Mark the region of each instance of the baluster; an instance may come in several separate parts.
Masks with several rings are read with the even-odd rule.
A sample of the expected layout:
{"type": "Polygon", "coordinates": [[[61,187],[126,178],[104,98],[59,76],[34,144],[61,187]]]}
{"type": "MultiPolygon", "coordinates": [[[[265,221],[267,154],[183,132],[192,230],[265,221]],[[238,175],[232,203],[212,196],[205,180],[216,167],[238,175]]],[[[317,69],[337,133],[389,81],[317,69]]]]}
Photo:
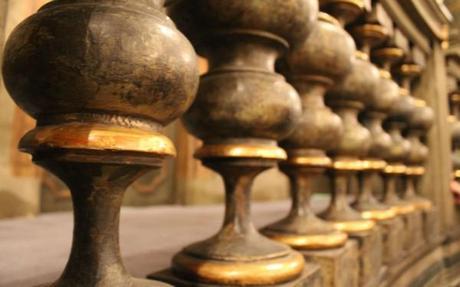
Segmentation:
{"type": "Polygon", "coordinates": [[[170,286],[165,284],[131,277],[124,268],[120,254],[118,232],[120,207],[125,189],[135,180],[150,169],[160,167],[163,158],[175,155],[173,143],[162,133],[162,128],[176,118],[190,106],[198,85],[198,68],[195,54],[191,45],[175,28],[172,22],[162,13],[164,1],[156,0],[130,1],[126,0],[74,1],[57,0],[46,5],[16,28],[7,42],[4,55],[3,72],[6,88],[17,104],[38,121],[36,127],[22,138],[19,148],[33,155],[33,161],[58,176],[71,190],[74,209],[74,229],[71,253],[64,271],[59,279],[50,286],[170,286]]]}
{"type": "Polygon", "coordinates": [[[192,134],[203,140],[203,146],[196,151],[195,155],[203,164],[221,175],[224,181],[226,197],[224,222],[217,234],[206,240],[188,246],[173,257],[171,270],[150,275],[179,286],[236,285],[273,285],[289,282],[294,285],[304,273],[304,261],[302,256],[285,245],[271,240],[261,235],[252,225],[250,211],[250,193],[253,180],[261,172],[275,166],[278,161],[286,159],[286,152],[277,146],[277,141],[285,137],[292,131],[300,117],[301,107],[298,95],[294,88],[285,81],[284,77],[275,72],[275,61],[292,46],[303,42],[317,18],[317,2],[312,0],[283,0],[263,1],[247,0],[225,1],[200,0],[196,1],[175,1],[169,13],[183,32],[189,37],[199,53],[209,60],[209,72],[202,76],[197,99],[183,118],[184,124],[192,134]]]}
{"type": "Polygon", "coordinates": [[[289,177],[292,202],[291,210],[285,218],[264,228],[263,232],[270,237],[298,249],[307,250],[338,248],[347,242],[347,234],[336,230],[332,224],[319,219],[311,209],[310,200],[312,193],[311,180],[333,164],[331,159],[326,155],[326,151],[331,150],[335,145],[342,133],[341,119],[324,104],[324,94],[336,81],[345,76],[351,68],[355,46],[351,38],[340,26],[337,20],[325,13],[320,13],[319,23],[305,42],[296,49],[291,51],[287,57],[287,77],[300,94],[302,105],[302,116],[294,132],[280,144],[288,152],[288,160],[280,164],[280,169],[289,177]]]}

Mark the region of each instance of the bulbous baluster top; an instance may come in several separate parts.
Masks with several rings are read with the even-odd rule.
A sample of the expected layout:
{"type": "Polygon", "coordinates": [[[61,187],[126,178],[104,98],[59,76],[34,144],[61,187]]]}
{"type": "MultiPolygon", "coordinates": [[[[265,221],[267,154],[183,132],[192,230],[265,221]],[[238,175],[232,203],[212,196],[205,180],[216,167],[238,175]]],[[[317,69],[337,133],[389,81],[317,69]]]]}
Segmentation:
{"type": "Polygon", "coordinates": [[[35,130],[23,139],[22,148],[29,150],[52,147],[104,150],[122,150],[152,153],[162,150],[167,154],[174,153],[172,143],[162,136],[155,137],[162,127],[181,115],[192,104],[198,84],[198,66],[193,48],[186,38],[177,30],[171,20],[161,12],[163,1],[157,0],[129,1],[125,0],[61,0],[51,2],[23,22],[14,30],[5,46],[3,72],[6,88],[18,105],[38,121],[38,127],[47,127],[35,130]],[[67,128],[53,128],[69,122],[67,128]],[[137,128],[134,132],[118,128],[137,128]],[[88,123],[96,123],[105,127],[96,127],[88,123]],[[71,132],[73,140],[65,140],[71,132]]]}
{"type": "Polygon", "coordinates": [[[300,94],[303,112],[299,122],[294,130],[287,139],[282,142],[282,146],[288,149],[309,149],[325,151],[329,150],[335,146],[341,135],[342,131],[341,119],[324,104],[324,93],[337,81],[344,77],[352,68],[355,46],[352,39],[334,18],[324,13],[320,13],[319,22],[305,42],[289,52],[287,59],[288,73],[288,79],[300,94]]]}
{"type": "Polygon", "coordinates": [[[209,72],[203,76],[196,101],[184,117],[184,122],[189,131],[206,142],[218,142],[231,139],[259,139],[275,141],[285,137],[291,132],[300,114],[300,105],[297,92],[287,83],[283,77],[275,72],[275,62],[287,49],[303,42],[312,28],[317,16],[317,2],[312,0],[285,0],[259,1],[252,0],[222,1],[199,0],[197,1],[177,1],[170,8],[171,15],[177,22],[178,26],[193,42],[198,52],[209,59],[209,72]]]}

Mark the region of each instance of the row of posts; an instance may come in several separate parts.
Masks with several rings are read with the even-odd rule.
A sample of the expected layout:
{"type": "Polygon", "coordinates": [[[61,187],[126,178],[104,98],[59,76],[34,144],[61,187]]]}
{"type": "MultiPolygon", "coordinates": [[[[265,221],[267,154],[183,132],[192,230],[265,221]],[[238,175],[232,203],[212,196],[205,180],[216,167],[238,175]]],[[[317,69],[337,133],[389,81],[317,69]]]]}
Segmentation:
{"type": "Polygon", "coordinates": [[[55,174],[70,187],[74,205],[75,227],[70,258],[60,278],[49,286],[376,286],[399,274],[403,259],[436,244],[436,211],[431,202],[417,195],[418,182],[425,172],[424,164],[428,151],[424,138],[433,121],[433,113],[423,100],[411,96],[411,82],[422,73],[422,68],[413,61],[411,54],[396,45],[390,32],[375,19],[377,0],[367,7],[362,0],[245,0],[220,1],[206,0],[187,1],[139,0],[56,0],[46,5],[14,30],[5,47],[3,73],[7,90],[18,105],[37,120],[37,126],[22,138],[19,148],[33,155],[33,161],[55,174]],[[159,167],[163,158],[176,155],[174,145],[162,132],[164,126],[181,116],[189,132],[204,142],[195,155],[203,164],[221,175],[225,186],[225,213],[222,228],[212,237],[185,247],[173,257],[170,269],[152,273],[148,279],[134,279],[124,268],[118,246],[118,223],[121,202],[125,188],[150,169],[159,167]],[[277,166],[289,179],[292,205],[286,216],[258,231],[251,222],[250,195],[252,182],[259,173],[277,166]],[[326,210],[316,215],[311,206],[312,180],[326,172],[332,185],[331,200],[326,210]],[[209,61],[209,71],[199,79],[196,52],[209,61]],[[358,181],[359,193],[352,197],[349,188],[358,181]]]}

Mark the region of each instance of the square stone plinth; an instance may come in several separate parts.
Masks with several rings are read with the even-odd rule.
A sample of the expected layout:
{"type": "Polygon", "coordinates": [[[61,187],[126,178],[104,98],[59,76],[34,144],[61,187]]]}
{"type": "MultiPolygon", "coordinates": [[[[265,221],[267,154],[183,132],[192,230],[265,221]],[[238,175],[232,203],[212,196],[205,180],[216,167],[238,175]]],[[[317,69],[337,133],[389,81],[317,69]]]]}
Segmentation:
{"type": "Polygon", "coordinates": [[[400,216],[403,219],[404,225],[405,240],[404,241],[404,249],[406,253],[413,253],[422,248],[426,242],[424,235],[424,227],[423,212],[419,210],[400,216]]]}
{"type": "MultiPolygon", "coordinates": [[[[274,285],[260,285],[260,287],[323,287],[322,279],[319,265],[315,263],[306,261],[304,271],[300,277],[295,280],[285,283],[278,284],[274,285]]],[[[149,275],[148,278],[159,281],[165,282],[174,286],[179,287],[223,287],[221,286],[230,287],[241,287],[241,285],[221,285],[201,283],[190,281],[186,279],[177,277],[170,269],[168,269],[149,275]]]]}
{"type": "Polygon", "coordinates": [[[391,266],[395,262],[401,259],[403,255],[404,249],[404,243],[405,235],[404,228],[405,226],[403,221],[399,216],[394,218],[377,222],[382,232],[383,246],[382,260],[384,265],[391,266]]]}
{"type": "Polygon", "coordinates": [[[382,261],[383,245],[381,228],[377,226],[370,230],[352,233],[349,233],[350,238],[356,240],[358,244],[359,256],[358,262],[359,264],[359,286],[366,287],[372,287],[377,286],[381,276],[383,267],[382,261]]]}
{"type": "Polygon", "coordinates": [[[321,268],[321,274],[323,281],[323,287],[359,287],[359,254],[357,240],[349,240],[344,247],[326,250],[308,251],[300,251],[305,257],[307,261],[311,261],[317,263],[321,268]]]}

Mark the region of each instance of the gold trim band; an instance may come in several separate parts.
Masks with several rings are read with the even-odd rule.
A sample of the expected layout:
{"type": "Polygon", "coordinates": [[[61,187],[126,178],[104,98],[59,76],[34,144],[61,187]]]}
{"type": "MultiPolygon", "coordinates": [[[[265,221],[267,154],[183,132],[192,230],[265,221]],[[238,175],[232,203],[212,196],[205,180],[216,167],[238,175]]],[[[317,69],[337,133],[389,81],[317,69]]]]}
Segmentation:
{"type": "Polygon", "coordinates": [[[399,70],[403,75],[414,76],[421,74],[422,70],[422,68],[420,65],[416,64],[406,63],[407,64],[402,64],[399,68],[399,70]]]}
{"type": "Polygon", "coordinates": [[[406,175],[414,175],[419,176],[425,174],[425,168],[422,166],[410,166],[406,168],[406,175]]]}
{"type": "Polygon", "coordinates": [[[279,147],[274,145],[248,144],[244,145],[240,144],[213,144],[209,145],[205,144],[195,152],[195,157],[198,158],[257,158],[279,160],[283,160],[287,159],[287,155],[285,151],[279,147]]]}
{"type": "Polygon", "coordinates": [[[337,170],[341,170],[348,171],[346,170],[353,171],[358,171],[363,169],[363,164],[361,160],[345,159],[338,159],[333,162],[333,168],[337,170]]]}
{"type": "Polygon", "coordinates": [[[410,91],[405,88],[400,87],[399,89],[400,93],[400,95],[405,96],[410,96],[410,91]]]}
{"type": "Polygon", "coordinates": [[[384,172],[384,173],[391,174],[405,174],[407,169],[407,168],[405,165],[401,164],[389,164],[385,167],[384,172]]]}
{"type": "Polygon", "coordinates": [[[427,199],[420,199],[412,203],[416,209],[426,211],[432,210],[433,206],[432,202],[427,199]]]}
{"type": "Polygon", "coordinates": [[[303,166],[307,166],[323,168],[331,167],[332,165],[332,160],[328,157],[325,156],[321,157],[322,156],[316,157],[311,156],[313,157],[304,156],[306,157],[301,156],[295,157],[288,157],[286,163],[289,164],[303,166]]]}
{"type": "Polygon", "coordinates": [[[414,105],[417,107],[426,107],[427,105],[426,101],[422,99],[416,98],[414,98],[414,105]]]}
{"type": "Polygon", "coordinates": [[[385,26],[384,26],[377,24],[372,24],[368,23],[368,24],[361,25],[356,27],[352,29],[352,33],[356,35],[360,38],[372,38],[380,40],[384,40],[387,36],[388,35],[388,31],[385,26]]]}
{"type": "Polygon", "coordinates": [[[369,60],[369,56],[365,53],[359,50],[356,50],[355,52],[355,56],[356,58],[364,61],[368,61],[369,60]]]}
{"type": "Polygon", "coordinates": [[[393,209],[389,208],[388,209],[382,210],[373,210],[365,211],[361,212],[361,216],[364,218],[369,220],[382,221],[394,218],[397,214],[396,213],[393,209]]]}
{"type": "Polygon", "coordinates": [[[363,169],[364,170],[384,170],[387,165],[387,163],[385,161],[376,159],[368,159],[362,161],[363,169]]]}
{"type": "Polygon", "coordinates": [[[379,73],[381,78],[386,79],[391,79],[392,77],[390,72],[388,71],[383,69],[379,69],[379,73]]]}
{"type": "Polygon", "coordinates": [[[396,60],[400,59],[405,56],[404,55],[404,50],[398,47],[383,47],[385,48],[380,48],[375,50],[372,52],[372,56],[376,58],[380,58],[381,60],[386,59],[392,59],[396,60]]]}
{"type": "Polygon", "coordinates": [[[397,215],[405,215],[414,212],[416,209],[414,205],[412,204],[406,204],[402,205],[398,205],[390,207],[392,208],[397,215]]]}
{"type": "Polygon", "coordinates": [[[454,103],[456,103],[460,102],[460,93],[458,92],[454,92],[450,94],[449,97],[450,101],[454,103]]]}
{"type": "Polygon", "coordinates": [[[181,272],[194,277],[201,281],[217,284],[245,286],[250,285],[270,285],[295,279],[302,271],[304,267],[304,258],[300,253],[293,251],[286,256],[263,260],[251,261],[229,261],[211,260],[195,257],[182,253],[177,254],[173,259],[173,265],[177,272],[181,272]]]}
{"type": "Polygon", "coordinates": [[[454,172],[454,177],[456,178],[460,178],[460,169],[456,170],[454,172]]]}
{"type": "Polygon", "coordinates": [[[157,132],[135,128],[128,128],[104,124],[72,123],[67,123],[60,125],[40,126],[28,132],[21,140],[19,146],[21,150],[31,153],[37,150],[64,149],[83,150],[88,150],[124,152],[133,152],[144,153],[159,156],[176,156],[176,151],[174,145],[169,138],[157,132]]]}
{"type": "Polygon", "coordinates": [[[268,232],[264,232],[265,235],[272,239],[290,246],[293,248],[301,250],[318,250],[338,248],[339,247],[344,246],[347,241],[348,237],[346,233],[337,231],[332,233],[326,234],[313,234],[309,235],[295,234],[286,234],[272,233],[268,232]]]}
{"type": "Polygon", "coordinates": [[[351,221],[333,222],[334,227],[338,230],[344,232],[350,233],[357,232],[366,231],[370,230],[375,227],[376,223],[372,220],[364,219],[363,220],[351,221]]]}

